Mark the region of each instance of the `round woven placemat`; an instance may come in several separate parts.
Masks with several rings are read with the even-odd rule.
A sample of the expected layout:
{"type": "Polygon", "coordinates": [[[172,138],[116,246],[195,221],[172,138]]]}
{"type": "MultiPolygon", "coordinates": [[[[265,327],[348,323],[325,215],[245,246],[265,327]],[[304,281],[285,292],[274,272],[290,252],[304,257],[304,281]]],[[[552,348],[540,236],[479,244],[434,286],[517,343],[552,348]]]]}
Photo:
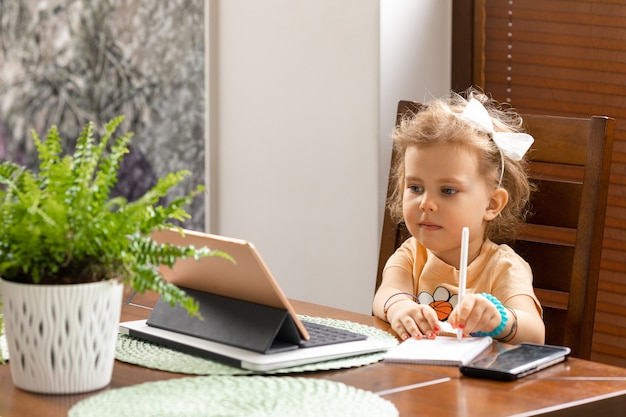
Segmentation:
{"type": "Polygon", "coordinates": [[[69,410],[68,417],[165,417],[200,416],[207,417],[218,416],[222,417],[233,416],[329,417],[333,416],[350,417],[363,417],[367,416],[386,417],[400,416],[397,408],[390,402],[372,393],[336,382],[320,379],[281,376],[199,376],[145,383],[123,388],[105,391],[80,401],[69,410]]]}
{"type": "MultiPolygon", "coordinates": [[[[257,372],[237,368],[204,358],[185,353],[143,340],[120,334],[117,341],[116,358],[121,361],[145,367],[164,371],[198,375],[238,375],[257,374],[257,372]]],[[[297,366],[267,372],[263,374],[275,374],[340,369],[361,366],[377,362],[382,359],[384,352],[379,352],[297,366]]],[[[398,343],[395,337],[388,333],[370,326],[343,320],[304,316],[300,316],[300,320],[323,324],[359,333],[375,339],[389,342],[390,347],[398,343]]]]}

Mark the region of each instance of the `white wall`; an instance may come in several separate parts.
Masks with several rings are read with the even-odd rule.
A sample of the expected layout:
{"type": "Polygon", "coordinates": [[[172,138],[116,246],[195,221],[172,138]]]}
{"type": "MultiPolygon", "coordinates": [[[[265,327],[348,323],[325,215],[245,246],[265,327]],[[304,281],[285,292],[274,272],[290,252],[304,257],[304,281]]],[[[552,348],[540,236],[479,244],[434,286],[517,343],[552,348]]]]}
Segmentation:
{"type": "MultiPolygon", "coordinates": [[[[390,137],[395,123],[395,114],[398,100],[412,100],[424,102],[432,98],[447,94],[451,87],[451,53],[452,31],[451,26],[452,0],[381,0],[381,32],[380,36],[381,76],[380,83],[381,95],[380,130],[381,134],[379,174],[380,190],[379,198],[384,201],[392,149],[390,137]]],[[[381,219],[384,206],[381,205],[381,219]]]]}
{"type": "Polygon", "coordinates": [[[370,313],[377,262],[383,189],[386,182],[383,164],[388,164],[388,134],[395,110],[396,97],[421,99],[424,91],[446,91],[449,87],[449,8],[440,6],[452,0],[385,0],[215,0],[209,4],[207,72],[208,112],[208,183],[211,187],[208,207],[209,231],[253,241],[288,297],[366,313],[370,313]],[[401,76],[397,68],[381,61],[396,60],[398,56],[413,56],[406,64],[417,67],[401,76]],[[420,24],[425,32],[403,30],[404,35],[392,43],[393,27],[404,28],[420,24]],[[425,43],[439,51],[424,61],[418,48],[425,43]],[[414,20],[406,18],[407,11],[414,15],[414,20]]]}

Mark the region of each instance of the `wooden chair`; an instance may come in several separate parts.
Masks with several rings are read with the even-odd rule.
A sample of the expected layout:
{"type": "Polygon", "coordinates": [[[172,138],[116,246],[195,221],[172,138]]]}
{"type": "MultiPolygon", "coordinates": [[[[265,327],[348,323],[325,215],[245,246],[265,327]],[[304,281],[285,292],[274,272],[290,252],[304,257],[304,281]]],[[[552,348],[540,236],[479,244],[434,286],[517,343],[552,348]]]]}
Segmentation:
{"type": "MultiPolygon", "coordinates": [[[[572,356],[590,359],[603,238],[613,140],[614,120],[607,117],[575,118],[522,114],[527,132],[534,136],[535,141],[529,152],[529,176],[538,189],[531,197],[531,214],[513,242],[508,242],[532,267],[536,293],[542,303],[546,328],[546,343],[568,346],[572,349],[572,356]]],[[[376,288],[381,284],[384,263],[394,251],[409,235],[403,224],[394,224],[386,208],[382,232],[376,288]]],[[[419,103],[402,101],[398,105],[397,120],[408,112],[419,112],[419,103]]],[[[388,183],[388,195],[396,184],[388,183]]]]}

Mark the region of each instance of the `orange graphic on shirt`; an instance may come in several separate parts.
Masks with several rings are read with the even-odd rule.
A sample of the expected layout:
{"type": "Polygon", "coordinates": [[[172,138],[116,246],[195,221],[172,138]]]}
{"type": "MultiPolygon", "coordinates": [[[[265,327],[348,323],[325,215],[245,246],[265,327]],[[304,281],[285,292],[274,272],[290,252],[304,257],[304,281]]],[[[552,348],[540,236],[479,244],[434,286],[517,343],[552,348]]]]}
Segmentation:
{"type": "Polygon", "coordinates": [[[435,311],[439,320],[442,321],[446,321],[457,303],[458,295],[451,295],[447,289],[443,287],[437,287],[433,294],[426,292],[420,292],[418,295],[418,300],[420,304],[426,304],[431,306],[435,311]]]}

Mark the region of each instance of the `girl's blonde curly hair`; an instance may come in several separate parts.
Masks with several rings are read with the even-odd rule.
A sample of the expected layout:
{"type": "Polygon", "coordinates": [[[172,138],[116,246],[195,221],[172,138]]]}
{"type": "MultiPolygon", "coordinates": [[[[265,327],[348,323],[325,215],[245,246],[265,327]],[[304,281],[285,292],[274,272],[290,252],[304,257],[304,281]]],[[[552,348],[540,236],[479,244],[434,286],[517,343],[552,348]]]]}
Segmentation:
{"type": "Polygon", "coordinates": [[[508,203],[498,217],[488,223],[486,229],[486,237],[495,242],[500,243],[512,240],[518,228],[525,220],[528,213],[527,207],[532,187],[527,178],[527,162],[525,158],[515,161],[503,155],[488,134],[478,130],[474,124],[459,116],[472,97],[482,103],[490,115],[496,131],[523,132],[523,119],[511,107],[505,107],[478,90],[470,88],[461,95],[453,92],[447,97],[434,100],[421,106],[416,113],[405,115],[392,134],[395,158],[393,162],[392,183],[396,185],[387,203],[392,218],[399,223],[403,221],[402,204],[404,189],[404,176],[405,170],[404,161],[406,149],[413,146],[426,147],[436,144],[452,144],[473,150],[479,158],[480,173],[494,189],[502,186],[508,193],[508,203]],[[504,172],[501,174],[502,158],[504,158],[504,172]]]}

